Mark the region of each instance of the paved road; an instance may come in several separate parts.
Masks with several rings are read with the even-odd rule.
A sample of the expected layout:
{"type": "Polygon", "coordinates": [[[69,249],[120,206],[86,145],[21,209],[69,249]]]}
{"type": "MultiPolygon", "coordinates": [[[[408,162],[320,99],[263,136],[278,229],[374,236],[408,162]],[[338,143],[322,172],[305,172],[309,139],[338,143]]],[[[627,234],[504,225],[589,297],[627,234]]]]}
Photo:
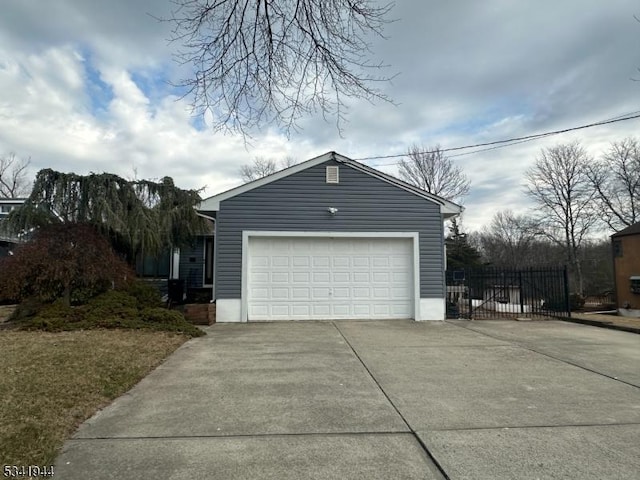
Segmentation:
{"type": "Polygon", "coordinates": [[[403,321],[349,322],[222,324],[208,327],[208,336],[189,341],[139,384],[80,427],[74,438],[68,441],[56,463],[56,478],[67,479],[437,479],[552,479],[637,479],[640,471],[640,335],[560,322],[456,321],[444,323],[403,321]]]}

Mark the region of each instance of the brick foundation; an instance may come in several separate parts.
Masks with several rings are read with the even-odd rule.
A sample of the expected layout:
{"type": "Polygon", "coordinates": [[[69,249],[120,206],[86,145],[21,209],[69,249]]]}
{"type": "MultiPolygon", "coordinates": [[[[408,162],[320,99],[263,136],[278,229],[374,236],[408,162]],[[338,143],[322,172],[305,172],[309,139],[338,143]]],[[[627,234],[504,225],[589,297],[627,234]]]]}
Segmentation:
{"type": "Polygon", "coordinates": [[[198,325],[210,325],[216,323],[216,305],[213,303],[206,303],[204,304],[186,304],[182,307],[184,308],[183,313],[188,322],[198,325]]]}

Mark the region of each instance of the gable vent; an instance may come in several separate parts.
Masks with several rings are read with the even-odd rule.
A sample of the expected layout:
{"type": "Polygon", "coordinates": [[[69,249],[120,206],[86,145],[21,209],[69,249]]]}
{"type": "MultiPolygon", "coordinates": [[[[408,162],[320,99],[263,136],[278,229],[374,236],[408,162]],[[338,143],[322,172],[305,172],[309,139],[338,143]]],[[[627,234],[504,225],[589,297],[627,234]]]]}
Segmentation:
{"type": "Polygon", "coordinates": [[[339,167],[337,166],[327,166],[326,169],[326,183],[337,184],[339,183],[339,167]]]}

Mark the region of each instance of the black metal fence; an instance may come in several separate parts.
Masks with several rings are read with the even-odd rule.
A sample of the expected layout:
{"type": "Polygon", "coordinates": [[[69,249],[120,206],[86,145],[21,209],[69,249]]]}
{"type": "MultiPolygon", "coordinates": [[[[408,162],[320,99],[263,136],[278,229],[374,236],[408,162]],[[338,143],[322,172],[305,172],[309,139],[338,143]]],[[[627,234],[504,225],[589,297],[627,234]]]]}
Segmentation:
{"type": "Polygon", "coordinates": [[[483,267],[452,270],[446,271],[447,309],[447,318],[463,318],[532,317],[539,316],[570,317],[570,302],[567,271],[566,267],[556,267],[513,269],[483,267]]]}

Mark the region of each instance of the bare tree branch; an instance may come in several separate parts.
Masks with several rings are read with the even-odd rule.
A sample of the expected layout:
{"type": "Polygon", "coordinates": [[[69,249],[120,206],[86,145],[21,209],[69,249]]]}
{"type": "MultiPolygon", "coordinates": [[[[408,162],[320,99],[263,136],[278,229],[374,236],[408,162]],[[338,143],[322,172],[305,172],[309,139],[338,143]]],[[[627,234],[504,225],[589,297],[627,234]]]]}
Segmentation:
{"type": "Polygon", "coordinates": [[[369,62],[371,36],[381,36],[393,3],[379,5],[373,0],[172,0],[176,7],[170,18],[164,19],[174,25],[170,41],[180,46],[175,56],[178,62],[193,68],[193,75],[179,82],[191,99],[194,112],[201,115],[207,112],[213,116],[213,129],[241,133],[246,136],[255,128],[274,123],[288,134],[297,128],[297,123],[301,117],[320,111],[324,117],[335,117],[338,129],[346,119],[347,98],[390,101],[381,91],[374,87],[375,83],[387,81],[388,77],[376,75],[386,64],[369,62]]]}
{"type": "Polygon", "coordinates": [[[577,293],[583,293],[583,282],[579,252],[588,233],[593,230],[598,220],[594,205],[595,192],[591,185],[588,174],[588,167],[590,160],[583,148],[576,142],[542,150],[535,164],[526,174],[528,182],[527,193],[538,205],[538,218],[543,226],[548,237],[565,248],[568,262],[575,270],[577,282],[577,293]]]}
{"type": "Polygon", "coordinates": [[[26,159],[19,159],[14,153],[10,153],[4,157],[0,157],[0,197],[9,198],[17,198],[29,195],[31,185],[27,177],[29,167],[31,162],[30,158],[26,159]]]}
{"type": "Polygon", "coordinates": [[[489,226],[484,228],[478,238],[485,259],[493,265],[511,268],[521,268],[541,263],[538,253],[534,247],[540,240],[542,233],[540,222],[533,217],[522,215],[516,215],[510,210],[496,212],[489,226]]]}
{"type": "Polygon", "coordinates": [[[299,162],[293,157],[287,156],[279,161],[272,159],[267,159],[263,157],[255,157],[252,164],[244,165],[240,167],[239,172],[241,177],[244,182],[250,182],[269,175],[281,170],[293,166],[299,162]]]}
{"type": "Polygon", "coordinates": [[[587,171],[587,175],[596,193],[595,200],[598,210],[604,222],[612,229],[616,231],[640,221],[640,144],[636,138],[627,138],[619,142],[613,142],[610,148],[599,161],[592,163],[587,171]]]}
{"type": "Polygon", "coordinates": [[[470,181],[459,167],[455,166],[451,160],[441,151],[440,146],[428,149],[418,145],[414,145],[409,148],[406,159],[402,159],[399,164],[399,170],[400,176],[403,180],[428,192],[442,197],[448,200],[460,202],[469,193],[470,181]]]}

